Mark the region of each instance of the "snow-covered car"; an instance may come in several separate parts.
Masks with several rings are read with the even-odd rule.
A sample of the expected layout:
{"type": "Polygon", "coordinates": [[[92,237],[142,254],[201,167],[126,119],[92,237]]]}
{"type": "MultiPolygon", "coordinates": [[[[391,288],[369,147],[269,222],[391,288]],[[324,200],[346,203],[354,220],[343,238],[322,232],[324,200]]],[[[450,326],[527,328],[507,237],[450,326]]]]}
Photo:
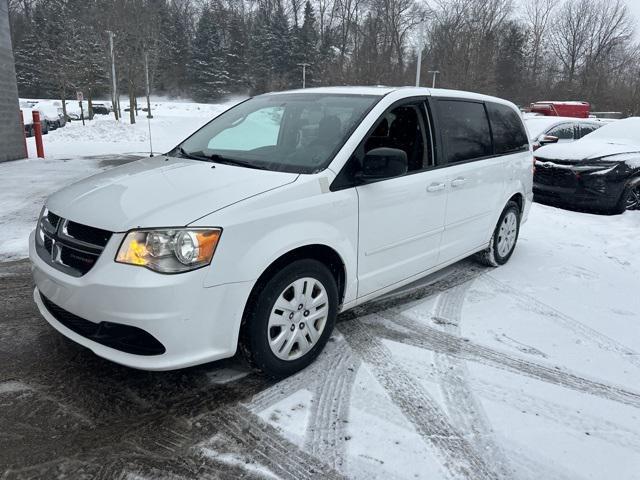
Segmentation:
{"type": "Polygon", "coordinates": [[[328,341],[338,312],[348,310],[471,255],[494,267],[506,263],[514,251],[521,223],[526,220],[532,201],[532,152],[517,106],[498,98],[464,92],[417,88],[336,87],[266,94],[245,101],[224,112],[165,155],[140,160],[85,179],[48,197],[30,241],[30,256],[35,283],[34,300],[45,319],[61,333],[103,357],[131,367],[152,370],[176,369],[233,356],[238,347],[252,366],[274,377],[289,375],[311,363],[328,341]]]}
{"type": "Polygon", "coordinates": [[[22,111],[25,131],[25,134],[27,137],[31,137],[35,135],[35,129],[33,123],[33,111],[38,111],[40,114],[40,119],[42,134],[48,134],[49,130],[49,125],[47,119],[46,121],[45,113],[38,108],[29,108],[20,106],[20,110],[22,111]]]}
{"type": "Polygon", "coordinates": [[[105,104],[101,103],[92,103],[92,109],[94,114],[104,115],[108,115],[109,113],[109,109],[105,104]]]}
{"type": "Polygon", "coordinates": [[[575,141],[596,130],[606,124],[597,120],[581,119],[570,117],[536,116],[531,116],[523,118],[533,146],[533,150],[535,151],[542,146],[555,143],[566,143],[575,141]]]}
{"type": "Polygon", "coordinates": [[[583,138],[570,144],[558,144],[545,146],[535,152],[534,199],[549,203],[557,203],[575,207],[587,208],[615,213],[620,213],[628,209],[640,209],[640,117],[633,117],[608,124],[583,138]]]}
{"type": "Polygon", "coordinates": [[[65,116],[61,114],[61,108],[55,106],[51,104],[45,103],[38,103],[36,106],[42,113],[44,116],[44,120],[46,120],[48,130],[55,130],[58,128],[62,127],[66,124],[66,120],[61,119],[65,116]]]}

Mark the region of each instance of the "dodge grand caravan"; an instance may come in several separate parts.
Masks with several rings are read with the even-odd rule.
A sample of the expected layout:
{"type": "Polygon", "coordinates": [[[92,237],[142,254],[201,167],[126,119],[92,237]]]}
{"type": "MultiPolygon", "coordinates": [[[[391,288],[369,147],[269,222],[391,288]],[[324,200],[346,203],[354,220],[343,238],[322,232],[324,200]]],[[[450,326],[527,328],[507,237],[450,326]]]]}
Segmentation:
{"type": "Polygon", "coordinates": [[[533,156],[517,107],[501,99],[464,92],[417,88],[351,88],[312,89],[267,94],[248,99],[218,116],[165,155],[134,162],[82,180],[50,196],[30,237],[30,256],[35,284],[34,299],[42,315],[56,330],[100,356],[130,367],[152,370],[175,369],[233,356],[238,347],[253,367],[275,377],[291,374],[309,364],[325,346],[338,314],[471,255],[493,266],[504,264],[510,257],[531,204],[533,156]]]}

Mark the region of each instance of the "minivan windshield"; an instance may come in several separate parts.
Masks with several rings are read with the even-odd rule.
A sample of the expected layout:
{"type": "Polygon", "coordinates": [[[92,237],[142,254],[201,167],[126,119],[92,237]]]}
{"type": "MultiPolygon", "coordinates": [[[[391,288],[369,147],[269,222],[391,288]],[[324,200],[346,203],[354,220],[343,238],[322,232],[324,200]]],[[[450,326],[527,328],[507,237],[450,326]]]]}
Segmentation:
{"type": "Polygon", "coordinates": [[[217,117],[175,148],[169,155],[178,155],[196,159],[238,165],[245,167],[296,173],[314,173],[327,167],[337,152],[369,111],[381,97],[372,95],[309,93],[284,93],[258,96],[241,103],[217,117]]]}

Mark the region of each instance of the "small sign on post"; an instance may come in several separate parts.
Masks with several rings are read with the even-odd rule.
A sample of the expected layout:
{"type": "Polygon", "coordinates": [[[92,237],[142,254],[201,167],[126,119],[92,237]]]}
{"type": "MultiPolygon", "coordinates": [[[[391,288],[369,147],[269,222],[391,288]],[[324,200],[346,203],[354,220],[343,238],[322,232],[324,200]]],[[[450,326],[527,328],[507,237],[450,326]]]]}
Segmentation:
{"type": "Polygon", "coordinates": [[[77,100],[78,100],[81,112],[81,118],[83,126],[85,125],[84,115],[83,110],[83,101],[84,97],[83,96],[83,92],[79,91],[76,92],[77,100]]]}

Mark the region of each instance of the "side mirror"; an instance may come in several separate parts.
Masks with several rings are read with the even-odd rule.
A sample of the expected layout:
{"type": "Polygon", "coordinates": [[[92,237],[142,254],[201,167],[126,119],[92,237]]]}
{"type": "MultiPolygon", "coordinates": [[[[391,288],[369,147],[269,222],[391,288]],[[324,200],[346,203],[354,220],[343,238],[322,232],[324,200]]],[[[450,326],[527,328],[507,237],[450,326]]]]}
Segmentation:
{"type": "Polygon", "coordinates": [[[547,135],[543,135],[541,139],[539,141],[540,145],[545,145],[557,143],[559,140],[559,138],[555,136],[547,135]]]}
{"type": "Polygon", "coordinates": [[[363,161],[362,170],[356,174],[356,179],[361,183],[368,183],[383,179],[395,177],[403,175],[408,171],[408,161],[407,154],[403,150],[392,148],[376,148],[368,152],[365,156],[363,161]]]}

